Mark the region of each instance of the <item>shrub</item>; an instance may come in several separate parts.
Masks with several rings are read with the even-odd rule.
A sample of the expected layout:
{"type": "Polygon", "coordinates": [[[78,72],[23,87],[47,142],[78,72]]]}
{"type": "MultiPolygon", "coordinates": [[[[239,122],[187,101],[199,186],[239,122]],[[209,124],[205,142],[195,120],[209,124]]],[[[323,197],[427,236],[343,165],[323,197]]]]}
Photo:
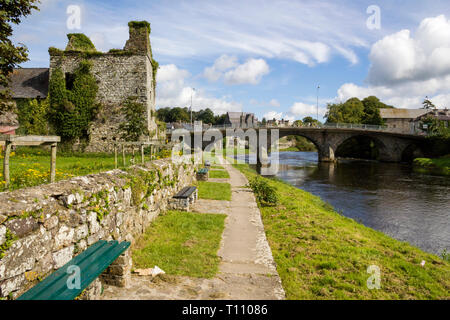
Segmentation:
{"type": "Polygon", "coordinates": [[[48,125],[47,120],[49,105],[48,99],[41,100],[33,99],[25,99],[21,101],[18,101],[17,105],[18,109],[18,114],[20,126],[19,131],[20,134],[29,135],[48,135],[49,133],[48,125]]]}
{"type": "Polygon", "coordinates": [[[139,141],[141,136],[146,136],[149,134],[146,121],[144,116],[146,112],[146,107],[142,103],[138,103],[136,97],[129,97],[124,104],[123,109],[125,117],[125,121],[120,125],[119,129],[123,131],[122,138],[127,141],[139,141]]]}
{"type": "Polygon", "coordinates": [[[81,33],[75,33],[71,34],[68,34],[67,37],[69,41],[69,42],[68,46],[66,50],[87,51],[96,51],[96,49],[94,45],[90,39],[85,35],[81,33]]]}
{"type": "Polygon", "coordinates": [[[277,205],[278,203],[278,196],[275,188],[269,185],[269,183],[264,178],[258,177],[254,177],[256,178],[251,179],[249,183],[250,188],[252,189],[258,201],[262,204],[273,205],[277,205]]]}

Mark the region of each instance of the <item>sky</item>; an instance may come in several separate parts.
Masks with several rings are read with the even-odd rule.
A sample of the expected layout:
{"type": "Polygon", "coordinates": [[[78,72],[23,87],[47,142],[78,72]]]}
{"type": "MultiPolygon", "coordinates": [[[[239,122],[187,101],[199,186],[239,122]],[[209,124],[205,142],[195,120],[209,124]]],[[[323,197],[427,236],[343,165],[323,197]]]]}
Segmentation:
{"type": "Polygon", "coordinates": [[[398,108],[419,108],[427,95],[439,108],[450,107],[450,3],[446,0],[385,0],[358,1],[340,0],[325,1],[311,0],[257,0],[191,0],[187,1],[167,0],[152,1],[132,0],[113,1],[109,0],[41,0],[40,11],[35,11],[14,29],[13,41],[28,46],[30,60],[21,67],[49,67],[48,47],[64,48],[67,44],[66,34],[80,32],[89,36],[98,50],[105,51],[114,48],[123,48],[128,37],[128,22],[132,20],[148,20],[151,24],[151,41],[154,58],[159,62],[156,107],[188,107],[192,104],[194,110],[210,108],[217,114],[233,111],[253,112],[259,117],[296,120],[309,116],[316,118],[318,101],[319,120],[323,121],[328,103],[343,102],[352,97],[364,98],[374,94],[384,102],[398,108]]]}

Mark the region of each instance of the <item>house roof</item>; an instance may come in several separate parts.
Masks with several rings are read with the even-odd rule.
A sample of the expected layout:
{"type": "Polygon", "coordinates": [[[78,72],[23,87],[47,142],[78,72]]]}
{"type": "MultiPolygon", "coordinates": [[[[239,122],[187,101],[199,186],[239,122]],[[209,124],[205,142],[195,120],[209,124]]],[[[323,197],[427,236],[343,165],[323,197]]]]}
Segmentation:
{"type": "MultiPolygon", "coordinates": [[[[46,98],[48,94],[49,78],[49,68],[22,68],[20,69],[14,69],[13,73],[10,76],[10,83],[9,88],[12,92],[12,97],[16,99],[23,98],[46,98]]],[[[0,87],[0,90],[5,88],[0,87]]]]}
{"type": "Polygon", "coordinates": [[[382,108],[384,109],[380,109],[380,114],[382,119],[415,119],[426,114],[430,112],[430,110],[422,109],[400,109],[382,108]]]}

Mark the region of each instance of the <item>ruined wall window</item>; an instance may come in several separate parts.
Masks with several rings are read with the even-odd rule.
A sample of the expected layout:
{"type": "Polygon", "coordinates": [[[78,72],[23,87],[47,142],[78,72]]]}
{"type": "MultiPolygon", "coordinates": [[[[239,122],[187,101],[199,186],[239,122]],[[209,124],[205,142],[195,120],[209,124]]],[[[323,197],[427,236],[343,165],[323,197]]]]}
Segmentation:
{"type": "Polygon", "coordinates": [[[66,87],[67,90],[72,90],[74,86],[75,79],[75,75],[71,73],[65,73],[65,77],[66,87]]]}

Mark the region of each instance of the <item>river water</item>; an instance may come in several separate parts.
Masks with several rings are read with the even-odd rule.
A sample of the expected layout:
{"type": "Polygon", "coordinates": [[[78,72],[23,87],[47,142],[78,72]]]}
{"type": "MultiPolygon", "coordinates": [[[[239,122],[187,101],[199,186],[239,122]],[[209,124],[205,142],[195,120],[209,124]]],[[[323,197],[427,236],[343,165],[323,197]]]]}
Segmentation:
{"type": "Polygon", "coordinates": [[[410,165],[359,161],[342,160],[335,164],[318,163],[318,154],[313,152],[281,152],[280,156],[280,170],[277,177],[295,186],[320,197],[329,203],[340,213],[365,225],[389,235],[398,240],[405,241],[426,251],[437,254],[441,254],[445,248],[450,252],[450,178],[445,177],[414,173],[410,165]]]}

